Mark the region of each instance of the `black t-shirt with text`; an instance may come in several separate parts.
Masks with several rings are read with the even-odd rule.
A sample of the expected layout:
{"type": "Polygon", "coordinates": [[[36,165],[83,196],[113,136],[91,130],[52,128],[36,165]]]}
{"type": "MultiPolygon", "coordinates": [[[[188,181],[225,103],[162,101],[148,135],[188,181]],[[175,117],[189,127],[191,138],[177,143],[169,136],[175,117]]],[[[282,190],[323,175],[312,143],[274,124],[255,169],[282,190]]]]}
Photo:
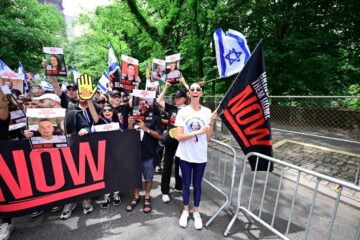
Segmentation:
{"type": "MultiPolygon", "coordinates": [[[[156,156],[157,152],[158,140],[152,137],[151,135],[144,131],[144,135],[141,144],[142,160],[144,161],[152,159],[156,156]]],[[[151,122],[145,124],[148,128],[161,134],[163,133],[163,130],[161,122],[161,117],[158,115],[153,115],[151,122]]]]}

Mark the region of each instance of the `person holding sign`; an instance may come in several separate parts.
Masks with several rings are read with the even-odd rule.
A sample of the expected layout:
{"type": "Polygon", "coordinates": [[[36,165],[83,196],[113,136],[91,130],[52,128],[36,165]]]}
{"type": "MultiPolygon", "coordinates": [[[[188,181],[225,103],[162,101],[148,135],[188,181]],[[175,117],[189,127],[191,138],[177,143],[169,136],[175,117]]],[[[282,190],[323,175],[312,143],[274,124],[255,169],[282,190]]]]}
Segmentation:
{"type": "MultiPolygon", "coordinates": [[[[152,181],[154,173],[154,167],[153,163],[157,153],[158,140],[162,140],[162,133],[163,131],[161,122],[161,118],[158,114],[154,114],[150,121],[146,123],[142,120],[136,120],[138,128],[143,134],[141,144],[142,166],[142,172],[145,182],[145,197],[143,207],[143,213],[150,213],[152,210],[150,194],[152,186],[152,181]]],[[[135,207],[140,201],[139,189],[133,189],[133,197],[126,209],[127,213],[133,211],[135,207]]],[[[146,116],[150,110],[146,100],[141,100],[141,114],[144,120],[146,116]]],[[[129,129],[134,129],[135,120],[133,116],[128,118],[129,126],[128,124],[129,129]]]]}
{"type": "MultiPolygon", "coordinates": [[[[182,187],[181,177],[179,175],[179,158],[175,157],[175,153],[178,146],[178,142],[176,139],[169,136],[169,133],[165,139],[165,136],[163,141],[165,146],[165,150],[163,171],[161,181],[162,202],[167,203],[170,201],[169,191],[170,193],[170,182],[172,171],[173,162],[175,161],[175,191],[181,191],[182,187]]],[[[180,81],[186,89],[184,90],[177,90],[175,94],[174,105],[171,105],[165,102],[164,98],[168,89],[171,87],[171,83],[167,81],[164,88],[158,98],[157,102],[161,108],[165,110],[168,114],[167,121],[168,119],[167,133],[175,129],[175,122],[176,116],[179,110],[186,106],[187,94],[187,90],[189,87],[186,82],[183,76],[180,81]]]]}
{"type": "Polygon", "coordinates": [[[202,220],[199,212],[199,208],[201,195],[201,183],[207,160],[207,152],[208,142],[213,134],[213,124],[217,116],[216,112],[212,113],[210,109],[200,105],[200,99],[203,94],[202,89],[198,83],[192,83],[189,88],[191,101],[190,105],[180,109],[176,117],[175,126],[177,127],[176,134],[176,139],[180,142],[175,155],[180,158],[180,165],[182,176],[183,211],[180,218],[179,223],[180,226],[185,228],[187,226],[189,215],[189,202],[191,178],[192,178],[192,185],[194,189],[194,207],[193,211],[194,223],[195,228],[199,230],[203,228],[202,220]]]}

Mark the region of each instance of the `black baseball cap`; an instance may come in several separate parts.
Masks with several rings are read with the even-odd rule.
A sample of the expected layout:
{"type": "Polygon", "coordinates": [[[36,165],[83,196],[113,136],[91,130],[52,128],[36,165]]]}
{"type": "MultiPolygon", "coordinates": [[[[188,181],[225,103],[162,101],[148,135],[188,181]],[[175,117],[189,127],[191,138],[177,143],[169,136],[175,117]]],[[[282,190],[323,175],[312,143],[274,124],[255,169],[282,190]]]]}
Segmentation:
{"type": "Polygon", "coordinates": [[[186,91],[180,89],[178,90],[177,90],[175,94],[175,98],[187,97],[186,91]]]}
{"type": "Polygon", "coordinates": [[[117,90],[114,90],[109,93],[110,97],[115,97],[113,96],[117,95],[121,96],[121,92],[117,90]]]}
{"type": "Polygon", "coordinates": [[[70,83],[65,87],[68,89],[71,87],[75,89],[76,90],[78,90],[77,85],[78,84],[70,83]]]}

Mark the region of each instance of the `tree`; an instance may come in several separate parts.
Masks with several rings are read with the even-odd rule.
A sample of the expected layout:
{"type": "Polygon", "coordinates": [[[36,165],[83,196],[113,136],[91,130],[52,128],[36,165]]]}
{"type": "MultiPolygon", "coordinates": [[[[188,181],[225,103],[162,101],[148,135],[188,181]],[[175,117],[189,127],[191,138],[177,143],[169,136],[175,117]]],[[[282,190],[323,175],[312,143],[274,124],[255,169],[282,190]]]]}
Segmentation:
{"type": "Polygon", "coordinates": [[[65,37],[65,21],[61,14],[56,10],[55,6],[48,4],[41,4],[34,0],[2,0],[0,6],[0,58],[12,68],[15,69],[18,67],[18,63],[20,60],[27,71],[38,72],[41,68],[41,61],[43,57],[42,46],[50,46],[59,47],[64,43],[65,37]]]}

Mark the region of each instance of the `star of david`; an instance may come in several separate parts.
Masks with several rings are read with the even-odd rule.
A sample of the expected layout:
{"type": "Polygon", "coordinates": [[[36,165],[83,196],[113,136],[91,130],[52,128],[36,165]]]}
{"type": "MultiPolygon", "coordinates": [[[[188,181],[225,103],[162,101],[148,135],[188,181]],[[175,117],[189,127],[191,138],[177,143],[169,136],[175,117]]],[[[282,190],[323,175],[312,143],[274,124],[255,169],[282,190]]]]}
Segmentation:
{"type": "Polygon", "coordinates": [[[229,50],[228,54],[225,56],[225,60],[226,59],[228,60],[230,65],[231,65],[235,62],[240,62],[240,54],[241,56],[242,52],[235,52],[237,51],[233,48],[234,49],[229,50]]]}

